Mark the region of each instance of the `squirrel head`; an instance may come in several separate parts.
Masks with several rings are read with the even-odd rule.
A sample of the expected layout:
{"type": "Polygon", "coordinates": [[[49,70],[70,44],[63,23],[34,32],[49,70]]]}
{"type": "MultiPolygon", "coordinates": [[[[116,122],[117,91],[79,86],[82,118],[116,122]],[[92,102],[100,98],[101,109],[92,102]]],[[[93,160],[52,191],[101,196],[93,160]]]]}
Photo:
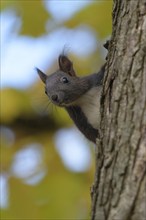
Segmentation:
{"type": "Polygon", "coordinates": [[[73,63],[69,60],[67,56],[63,55],[60,55],[58,59],[59,69],[51,75],[47,75],[40,70],[41,69],[36,68],[38,75],[45,85],[45,92],[53,104],[64,107],[73,105],[78,98],[86,92],[89,86],[87,80],[82,79],[84,78],[77,77],[73,67],[73,63]]]}

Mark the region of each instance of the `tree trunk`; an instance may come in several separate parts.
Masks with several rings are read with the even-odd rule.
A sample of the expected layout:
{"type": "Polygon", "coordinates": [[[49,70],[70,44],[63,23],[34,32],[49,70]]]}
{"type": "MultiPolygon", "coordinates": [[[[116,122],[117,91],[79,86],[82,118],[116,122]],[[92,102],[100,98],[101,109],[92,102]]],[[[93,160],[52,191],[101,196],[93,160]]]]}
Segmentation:
{"type": "Polygon", "coordinates": [[[103,89],[103,94],[101,102],[101,139],[97,142],[96,163],[96,171],[94,185],[92,193],[92,220],[142,220],[146,219],[146,193],[145,189],[146,185],[146,0],[115,0],[113,8],[113,31],[111,41],[109,47],[109,52],[107,62],[106,71],[103,89]]]}

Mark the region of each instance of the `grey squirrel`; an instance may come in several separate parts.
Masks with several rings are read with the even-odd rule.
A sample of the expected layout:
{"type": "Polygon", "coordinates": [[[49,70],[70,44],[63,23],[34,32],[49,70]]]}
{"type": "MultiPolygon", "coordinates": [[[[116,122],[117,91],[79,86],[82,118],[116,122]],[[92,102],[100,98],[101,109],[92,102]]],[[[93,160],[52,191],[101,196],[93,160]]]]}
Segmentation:
{"type": "Polygon", "coordinates": [[[75,72],[72,63],[66,55],[60,55],[58,59],[59,66],[59,70],[48,76],[36,67],[36,69],[39,76],[45,85],[45,92],[46,94],[53,104],[65,108],[72,119],[81,132],[92,142],[96,143],[96,138],[99,138],[100,114],[100,100],[102,87],[102,83],[104,76],[105,68],[105,64],[98,73],[96,73],[86,76],[82,77],[78,77],[75,72]]]}

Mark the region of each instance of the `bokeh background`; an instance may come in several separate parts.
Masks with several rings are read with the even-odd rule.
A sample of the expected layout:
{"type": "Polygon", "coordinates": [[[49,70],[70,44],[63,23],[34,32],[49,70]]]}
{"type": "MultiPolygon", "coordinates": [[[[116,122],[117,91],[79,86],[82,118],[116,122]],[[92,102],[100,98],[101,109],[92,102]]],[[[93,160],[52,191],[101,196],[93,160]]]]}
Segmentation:
{"type": "Polygon", "coordinates": [[[94,157],[94,145],[88,142],[78,130],[74,126],[64,109],[57,108],[50,104],[44,92],[44,86],[38,77],[34,67],[38,67],[49,75],[58,68],[57,60],[58,56],[61,52],[65,51],[73,62],[76,72],[80,75],[85,75],[90,73],[97,72],[105,61],[106,51],[103,47],[104,42],[111,36],[111,22],[112,0],[79,0],[14,0],[1,0],[1,24],[0,31],[1,37],[0,41],[1,45],[1,61],[0,65],[1,69],[0,81],[1,85],[0,94],[0,120],[1,148],[0,157],[1,161],[0,178],[0,199],[1,219],[88,219],[90,215],[90,204],[91,206],[90,190],[94,177],[95,164],[94,157]]]}

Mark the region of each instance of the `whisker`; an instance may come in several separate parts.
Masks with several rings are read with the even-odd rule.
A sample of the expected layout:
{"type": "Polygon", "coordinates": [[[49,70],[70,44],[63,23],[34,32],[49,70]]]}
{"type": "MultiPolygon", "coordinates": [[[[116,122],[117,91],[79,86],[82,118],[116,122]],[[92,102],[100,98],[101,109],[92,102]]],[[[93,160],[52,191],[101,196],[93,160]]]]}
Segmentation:
{"type": "Polygon", "coordinates": [[[38,111],[39,112],[41,113],[39,114],[45,115],[43,114],[48,114],[48,113],[50,110],[50,106],[52,106],[52,103],[51,102],[45,94],[43,96],[42,94],[39,98],[39,96],[36,98],[37,97],[33,98],[33,102],[34,106],[38,111]]]}
{"type": "Polygon", "coordinates": [[[58,109],[56,105],[53,105],[54,108],[57,113],[58,113],[58,109]]]}
{"type": "Polygon", "coordinates": [[[45,106],[43,111],[45,111],[42,113],[48,113],[49,108],[51,104],[49,101],[47,104],[46,102],[46,106],[45,106]]]}

